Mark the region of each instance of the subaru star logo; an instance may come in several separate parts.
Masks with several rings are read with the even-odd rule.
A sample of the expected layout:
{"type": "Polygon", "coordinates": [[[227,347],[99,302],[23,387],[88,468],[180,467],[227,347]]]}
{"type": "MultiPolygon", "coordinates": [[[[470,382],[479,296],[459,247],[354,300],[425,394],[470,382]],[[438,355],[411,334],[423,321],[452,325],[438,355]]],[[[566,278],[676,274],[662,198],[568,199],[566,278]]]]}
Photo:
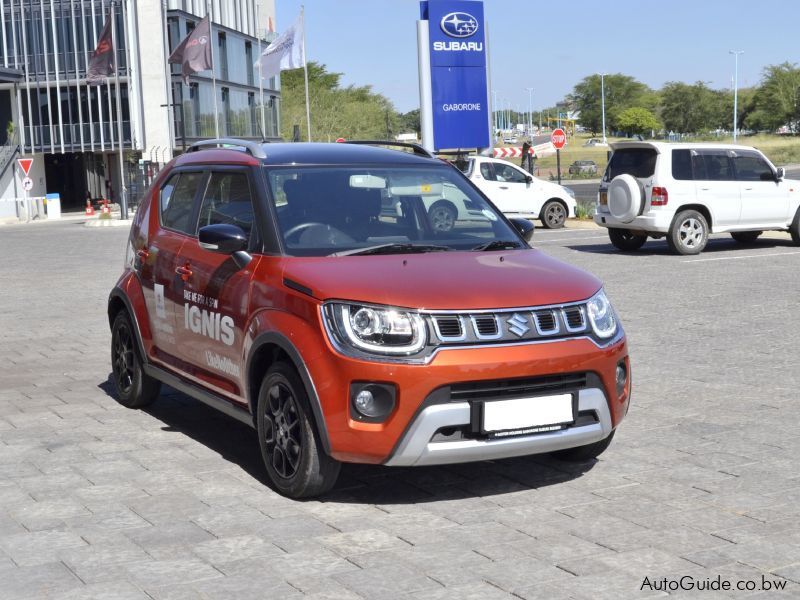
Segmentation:
{"type": "Polygon", "coordinates": [[[516,312],[511,318],[506,321],[507,322],[509,331],[519,337],[521,337],[531,329],[527,326],[528,320],[523,316],[516,312]]]}
{"type": "Polygon", "coordinates": [[[469,14],[464,12],[452,12],[443,17],[440,24],[442,31],[451,37],[461,38],[468,37],[477,32],[479,26],[476,18],[469,14]]]}

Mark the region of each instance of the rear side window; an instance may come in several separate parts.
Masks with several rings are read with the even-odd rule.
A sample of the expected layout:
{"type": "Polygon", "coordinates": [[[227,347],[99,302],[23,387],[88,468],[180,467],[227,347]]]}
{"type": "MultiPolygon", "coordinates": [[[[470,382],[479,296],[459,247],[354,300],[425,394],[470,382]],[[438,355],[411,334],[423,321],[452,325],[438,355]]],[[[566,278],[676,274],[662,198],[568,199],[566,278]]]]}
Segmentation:
{"type": "Polygon", "coordinates": [[[202,172],[183,172],[171,178],[162,190],[160,200],[161,222],[164,227],[188,234],[193,234],[195,228],[191,222],[194,201],[198,188],[204,177],[202,172]]]}
{"type": "Polygon", "coordinates": [[[237,172],[212,173],[200,210],[199,221],[197,229],[208,225],[219,224],[230,224],[238,226],[249,235],[251,231],[254,218],[253,206],[248,178],[245,173],[237,172]]]}
{"type": "Polygon", "coordinates": [[[693,180],[692,169],[692,159],[690,150],[672,150],[672,177],[677,180],[693,180]]]}
{"type": "Polygon", "coordinates": [[[480,164],[480,172],[484,179],[492,181],[496,180],[495,176],[494,171],[491,164],[485,162],[480,164]]]}
{"type": "Polygon", "coordinates": [[[747,153],[749,154],[741,154],[734,157],[734,161],[737,179],[740,181],[773,181],[775,177],[771,168],[760,155],[747,153]]]}
{"type": "Polygon", "coordinates": [[[637,178],[644,178],[651,177],[655,171],[656,159],[658,154],[654,148],[624,148],[614,152],[612,156],[607,169],[606,180],[610,181],[616,177],[623,174],[627,174],[637,178]]]}
{"type": "MultiPolygon", "coordinates": [[[[702,179],[713,181],[731,181],[735,180],[730,159],[725,151],[716,152],[712,151],[702,153],[701,156],[703,160],[705,168],[705,175],[702,179]]],[[[697,179],[701,179],[698,174],[697,179]]]]}

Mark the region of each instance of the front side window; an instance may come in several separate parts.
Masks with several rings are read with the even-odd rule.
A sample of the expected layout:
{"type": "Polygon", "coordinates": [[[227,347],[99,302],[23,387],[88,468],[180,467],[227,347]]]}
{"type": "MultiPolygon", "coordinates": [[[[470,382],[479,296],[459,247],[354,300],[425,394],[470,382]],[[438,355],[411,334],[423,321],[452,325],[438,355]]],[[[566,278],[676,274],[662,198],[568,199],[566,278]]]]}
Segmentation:
{"type": "Polygon", "coordinates": [[[339,167],[276,167],[267,169],[268,180],[286,253],[297,256],[322,256],[345,253],[396,253],[425,251],[468,250],[495,241],[506,241],[509,248],[525,247],[518,235],[488,203],[451,166],[391,168],[345,166],[339,167]]]}
{"type": "Polygon", "coordinates": [[[198,188],[204,177],[203,172],[184,172],[170,178],[167,184],[162,188],[160,201],[161,222],[164,227],[192,235],[194,229],[191,222],[194,201],[198,188]]]}
{"type": "Polygon", "coordinates": [[[495,163],[494,167],[497,181],[517,183],[526,183],[527,179],[525,175],[512,166],[498,163],[495,163]]]}
{"type": "Polygon", "coordinates": [[[253,208],[248,178],[245,173],[212,173],[200,208],[198,229],[207,225],[222,224],[232,224],[240,227],[249,235],[252,229],[254,218],[253,208]]]}
{"type": "Polygon", "coordinates": [[[737,179],[740,181],[775,181],[775,176],[771,168],[760,155],[747,153],[749,154],[738,154],[734,157],[734,161],[737,179]]]}

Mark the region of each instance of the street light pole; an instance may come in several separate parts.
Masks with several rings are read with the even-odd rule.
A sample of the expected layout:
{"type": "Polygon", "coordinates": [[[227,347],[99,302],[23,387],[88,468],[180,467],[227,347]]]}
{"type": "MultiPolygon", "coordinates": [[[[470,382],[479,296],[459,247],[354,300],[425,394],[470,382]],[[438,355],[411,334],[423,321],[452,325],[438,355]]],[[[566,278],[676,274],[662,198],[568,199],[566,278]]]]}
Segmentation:
{"type": "Polygon", "coordinates": [[[603,144],[607,144],[606,130],[605,109],[604,79],[604,78],[607,73],[600,73],[601,81],[601,98],[602,120],[602,140],[603,144]]]}
{"type": "Polygon", "coordinates": [[[736,51],[731,49],[728,54],[733,54],[735,58],[734,92],[733,126],[733,142],[736,143],[738,135],[737,124],[738,102],[738,59],[739,55],[745,52],[742,50],[736,51]]]}
{"type": "Polygon", "coordinates": [[[493,140],[497,139],[496,138],[497,132],[499,128],[498,109],[497,98],[498,90],[492,90],[493,98],[493,116],[494,130],[492,134],[493,140]]]}
{"type": "Polygon", "coordinates": [[[528,135],[532,138],[532,125],[533,127],[532,120],[532,95],[534,88],[530,87],[526,88],[529,93],[528,117],[528,135]]]}

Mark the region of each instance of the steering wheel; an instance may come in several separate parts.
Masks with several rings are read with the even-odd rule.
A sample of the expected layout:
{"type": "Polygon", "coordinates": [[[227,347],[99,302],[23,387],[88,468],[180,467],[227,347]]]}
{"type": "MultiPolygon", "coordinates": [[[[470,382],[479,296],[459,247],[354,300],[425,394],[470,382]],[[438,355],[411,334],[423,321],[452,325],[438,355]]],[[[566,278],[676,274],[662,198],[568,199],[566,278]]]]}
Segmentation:
{"type": "Polygon", "coordinates": [[[288,240],[292,236],[294,236],[304,231],[313,227],[319,227],[326,228],[330,236],[339,236],[342,240],[353,241],[352,238],[337,228],[325,223],[315,222],[309,222],[305,223],[302,223],[292,227],[284,233],[284,238],[288,240]]]}

